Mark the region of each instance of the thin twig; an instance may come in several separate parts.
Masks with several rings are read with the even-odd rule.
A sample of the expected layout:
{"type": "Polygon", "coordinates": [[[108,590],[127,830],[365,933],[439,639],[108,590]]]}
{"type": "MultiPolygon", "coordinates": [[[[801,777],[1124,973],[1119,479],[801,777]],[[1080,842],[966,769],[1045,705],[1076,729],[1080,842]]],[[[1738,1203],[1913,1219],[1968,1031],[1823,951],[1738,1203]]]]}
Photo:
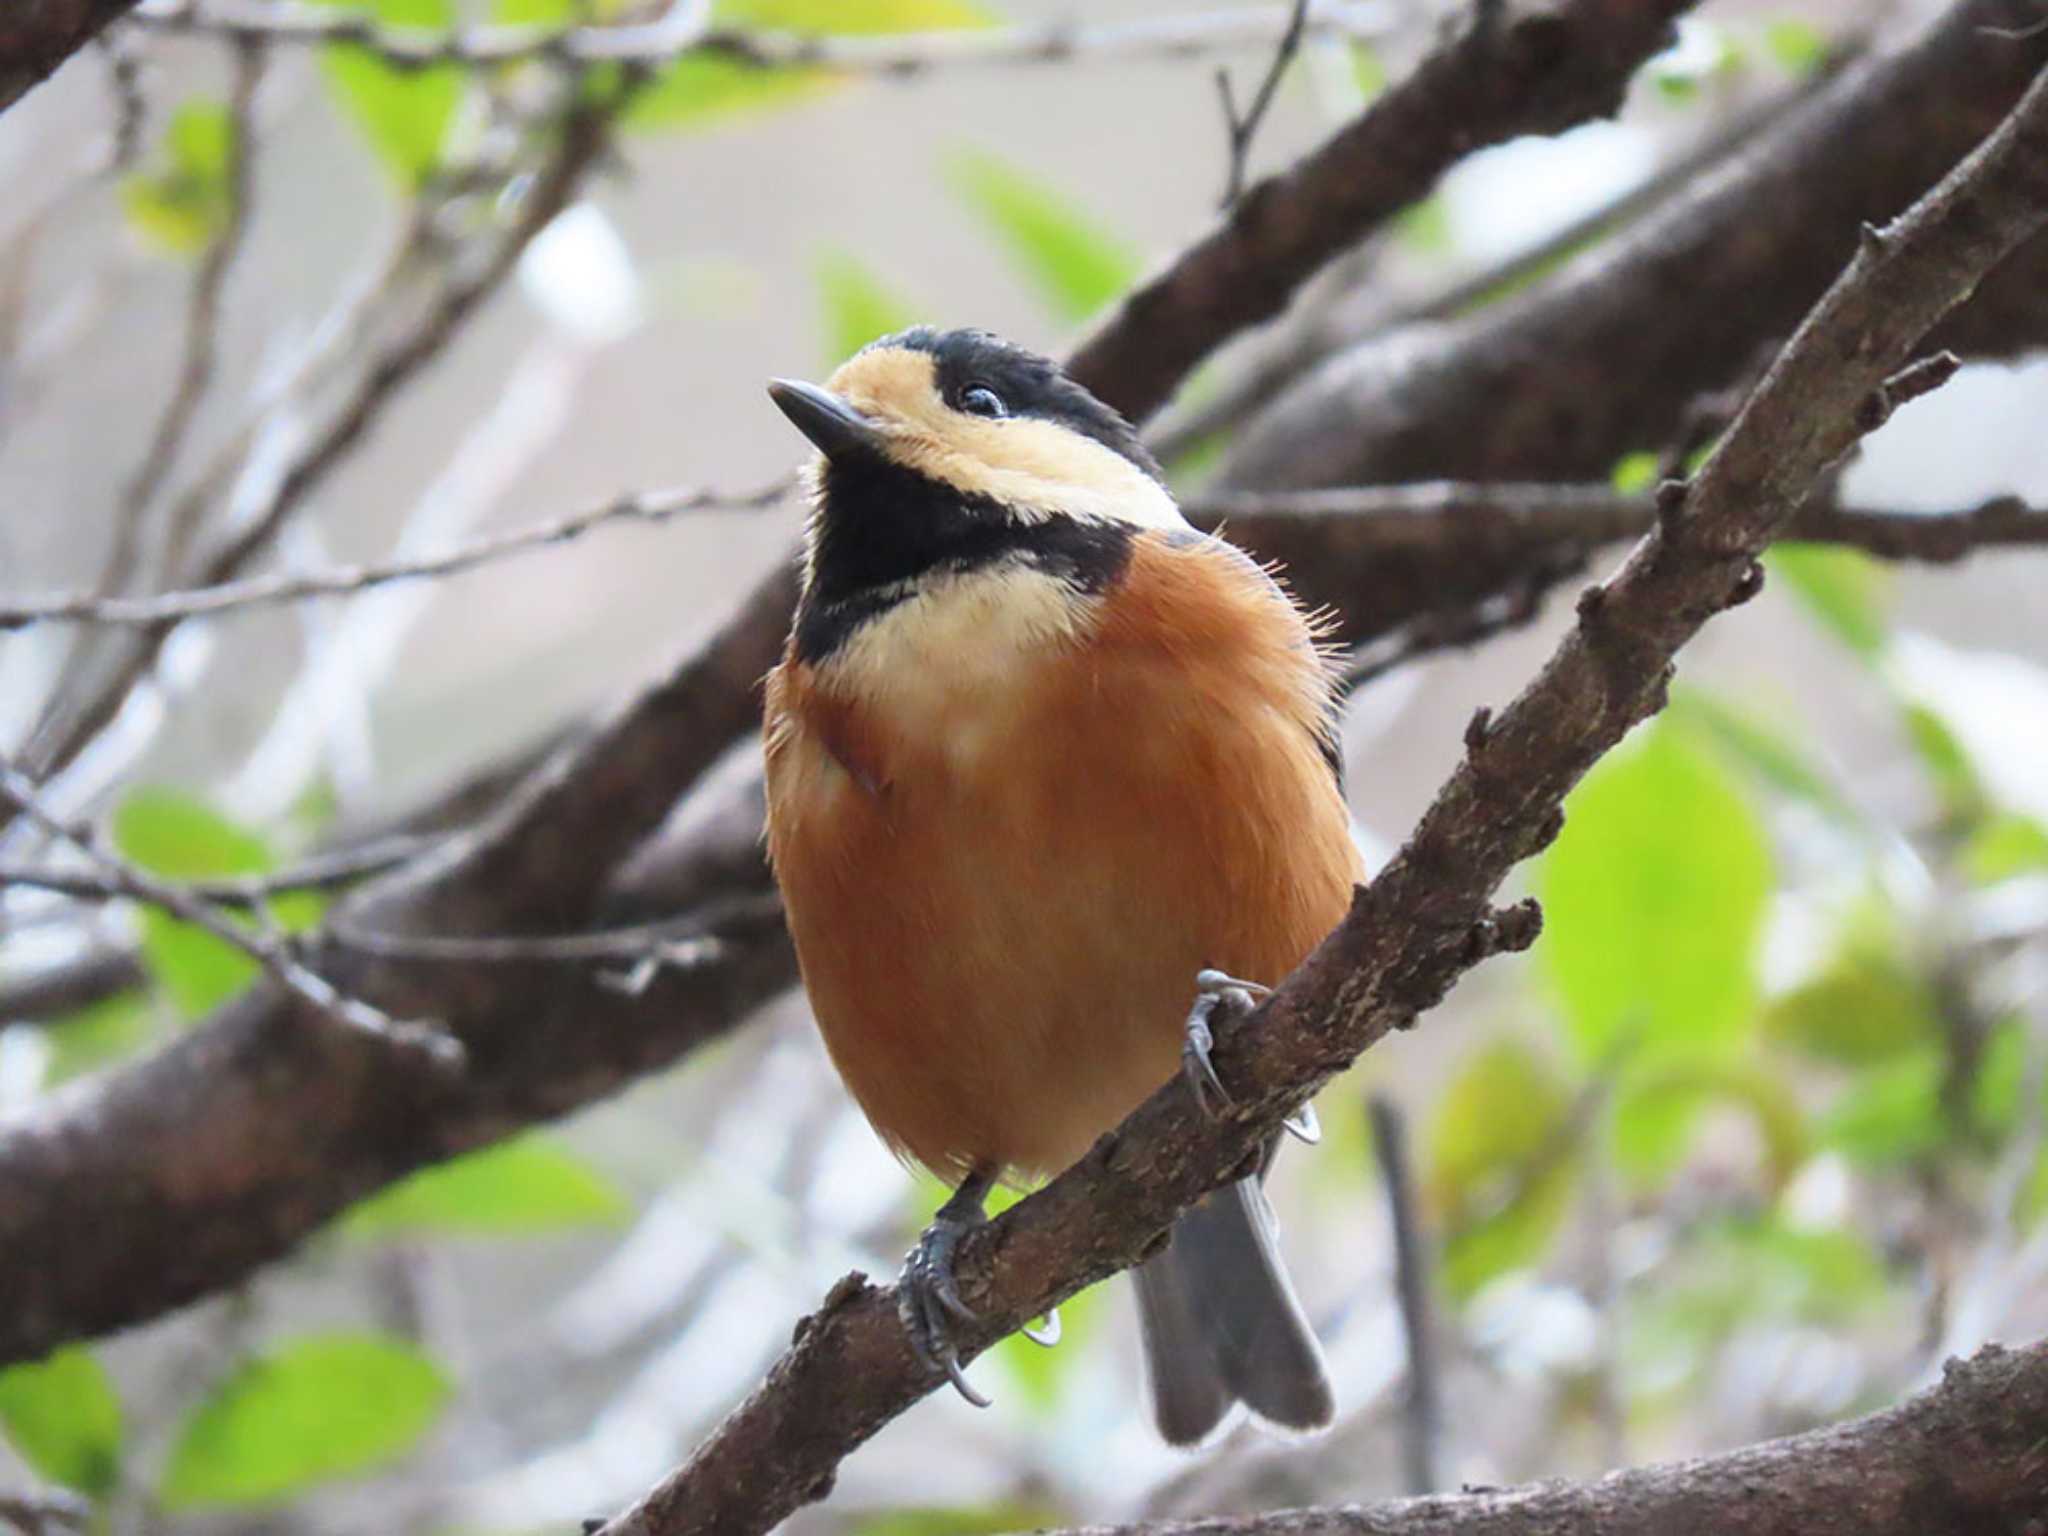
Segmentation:
{"type": "MultiPolygon", "coordinates": [[[[714,26],[702,18],[616,26],[480,26],[451,31],[385,25],[361,11],[287,3],[246,3],[242,0],[154,0],[135,11],[134,21],[158,30],[260,36],[285,44],[349,43],[369,49],[395,65],[417,69],[444,62],[478,66],[542,58],[568,65],[622,61],[660,67],[687,53],[711,54],[762,68],[822,67],[849,73],[903,77],[950,67],[1055,64],[1084,60],[1190,57],[1263,45],[1291,27],[1296,6],[1261,5],[1101,24],[1060,21],[1012,27],[964,28],[870,36],[796,33],[714,26]]],[[[1393,22],[1386,4],[1343,0],[1313,6],[1302,30],[1319,35],[1370,39],[1384,34],[1393,22]]]]}
{"type": "MultiPolygon", "coordinates": [[[[392,398],[442,352],[473,312],[502,284],[531,240],[560,212],[583,177],[602,157],[614,116],[645,79],[630,72],[618,89],[602,94],[580,93],[562,126],[552,154],[520,204],[517,218],[474,272],[443,289],[425,315],[404,336],[379,353],[324,430],[294,458],[247,520],[199,563],[191,584],[214,586],[234,576],[270,544],[283,524],[372,428],[392,398]]],[[[115,717],[133,689],[148,675],[177,621],[147,625],[113,674],[60,725],[53,722],[31,740],[28,766],[33,777],[46,779],[68,766],[115,717]]],[[[0,831],[10,818],[0,813],[0,831]]]]}
{"type": "Polygon", "coordinates": [[[237,42],[229,112],[229,143],[225,172],[226,208],[222,225],[202,255],[191,286],[180,370],[141,461],[124,488],[116,515],[114,542],[98,585],[102,593],[116,594],[129,585],[141,560],[147,511],[179,454],[217,369],[221,298],[229,270],[242,246],[250,222],[255,144],[253,105],[266,57],[262,42],[243,38],[237,42]]]}
{"type": "Polygon", "coordinates": [[[1226,127],[1229,157],[1225,188],[1218,207],[1227,212],[1242,194],[1251,144],[1277,92],[1279,81],[1301,46],[1308,9],[1308,0],[1294,0],[1286,29],[1283,33],[1248,110],[1241,117],[1237,110],[1228,67],[1219,67],[1215,76],[1226,127]]]}
{"type": "Polygon", "coordinates": [[[257,577],[201,589],[140,598],[108,598],[86,593],[71,593],[0,606],[0,631],[41,622],[144,626],[284,604],[312,598],[351,595],[396,582],[446,576],[543,547],[568,543],[609,524],[631,522],[659,525],[689,512],[753,510],[772,506],[786,496],[794,481],[785,475],[754,489],[731,492],[690,487],[622,495],[584,511],[478,539],[436,554],[378,564],[257,577]]]}
{"type": "MultiPolygon", "coordinates": [[[[397,866],[443,841],[431,835],[399,834],[312,857],[284,869],[262,874],[177,882],[180,889],[197,900],[232,908],[256,907],[284,893],[332,889],[397,866]]],[[[122,881],[74,869],[43,869],[0,863],[0,890],[10,885],[31,887],[89,901],[126,899],[133,894],[122,881]]]]}
{"type": "Polygon", "coordinates": [[[122,896],[159,908],[251,957],[270,977],[327,1018],[409,1049],[442,1066],[459,1065],[464,1053],[459,1041],[431,1023],[396,1020],[362,999],[344,995],[299,960],[287,938],[264,927],[249,929],[233,921],[218,906],[149,873],[106,848],[88,829],[74,828],[44,806],[34,783],[11,763],[0,758],[0,796],[42,828],[78,850],[122,896]]]}
{"type": "Polygon", "coordinates": [[[1378,1165],[1385,1181],[1396,1263],[1396,1288],[1407,1348],[1407,1387],[1403,1407],[1403,1452],[1408,1492],[1419,1496],[1445,1486],[1441,1461],[1443,1418],[1432,1314],[1430,1261],[1426,1241],[1422,1234],[1404,1119],[1396,1103],[1376,1092],[1367,1099],[1378,1165]]]}
{"type": "Polygon", "coordinates": [[[110,947],[92,950],[75,959],[0,982],[0,1026],[19,1022],[57,1020],[141,985],[147,979],[138,955],[131,949],[110,947]]]}

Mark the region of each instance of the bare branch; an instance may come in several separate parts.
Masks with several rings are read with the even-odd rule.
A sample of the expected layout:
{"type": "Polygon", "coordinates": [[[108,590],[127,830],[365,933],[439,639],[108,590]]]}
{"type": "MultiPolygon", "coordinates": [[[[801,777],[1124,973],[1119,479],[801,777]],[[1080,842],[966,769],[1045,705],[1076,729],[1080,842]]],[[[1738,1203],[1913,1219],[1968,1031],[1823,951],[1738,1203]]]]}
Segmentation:
{"type": "Polygon", "coordinates": [[[0,1027],[14,1022],[56,1020],[141,985],[146,978],[137,954],[129,950],[111,947],[89,951],[79,958],[0,983],[0,1027]]]}
{"type": "Polygon", "coordinates": [[[1226,213],[1242,194],[1249,152],[1258,129],[1270,107],[1283,74],[1299,50],[1307,17],[1308,0],[1294,0],[1288,23],[1248,110],[1241,117],[1237,111],[1228,68],[1219,68],[1216,76],[1228,136],[1228,170],[1220,207],[1226,213]]]}
{"type": "Polygon", "coordinates": [[[1554,131],[1617,109],[1633,69],[1669,41],[1672,18],[1691,7],[1688,0],[1565,0],[1559,5],[1520,12],[1489,27],[1474,19],[1325,143],[1286,172],[1253,185],[1211,233],[1126,297],[1068,359],[1071,374],[1134,421],[1152,414],[1199,360],[1230,336],[1279,312],[1299,285],[1323,264],[1427,192],[1444,170],[1475,150],[1526,133],[1554,131]]]}
{"type": "Polygon", "coordinates": [[[1367,1505],[1070,1531],[1058,1536],[1537,1536],[1541,1533],[1598,1532],[1602,1536],[1663,1536],[1680,1531],[1735,1536],[1927,1536],[1937,1532],[2031,1530],[2048,1501],[2048,1455],[2044,1455],[2040,1426],[2048,1420],[2048,1343],[2013,1351],[1989,1344],[1968,1361],[1952,1360],[1938,1386],[1898,1406],[1854,1421],[1700,1460],[1615,1472],[1588,1484],[1556,1482],[1367,1505]]]}
{"type": "Polygon", "coordinates": [[[237,45],[229,109],[230,127],[225,179],[226,209],[223,224],[202,253],[190,289],[181,362],[175,382],[142,459],[125,486],[115,516],[115,539],[98,587],[104,593],[118,593],[129,585],[143,556],[145,516],[177,458],[214,376],[219,348],[220,301],[228,273],[241,248],[250,222],[255,148],[254,100],[263,72],[265,53],[260,42],[244,41],[237,45]]]}
{"type": "Polygon", "coordinates": [[[1372,1094],[1367,1100],[1378,1166],[1385,1183],[1396,1262],[1396,1289],[1407,1348],[1407,1382],[1403,1406],[1403,1453],[1409,1492],[1427,1495],[1444,1486],[1441,1456],[1443,1417],[1435,1347],[1428,1246],[1421,1229],[1404,1119],[1396,1103],[1382,1094],[1372,1094]]]}
{"type": "Polygon", "coordinates": [[[0,1493],[0,1519],[26,1536],[50,1536],[59,1531],[83,1531],[89,1528],[92,1512],[90,1502],[65,1490],[50,1489],[32,1493],[0,1493]]]}
{"type": "Polygon", "coordinates": [[[288,939],[266,927],[247,928],[233,921],[215,905],[149,873],[102,846],[89,831],[71,827],[42,806],[35,785],[11,764],[0,758],[0,797],[52,834],[77,849],[119,895],[162,909],[251,957],[275,981],[322,1016],[437,1063],[458,1064],[463,1053],[459,1042],[432,1025],[394,1019],[366,1002],[343,993],[300,960],[288,939]]]}
{"type": "MultiPolygon", "coordinates": [[[[519,205],[517,217],[476,270],[449,285],[408,333],[377,354],[342,406],[281,473],[264,503],[185,578],[192,586],[214,586],[234,577],[267,548],[283,524],[371,429],[392,397],[444,351],[473,312],[500,287],[529,243],[566,205],[607,144],[612,118],[639,81],[629,78],[621,92],[580,94],[561,127],[550,157],[519,205]]],[[[62,719],[31,741],[27,765],[32,777],[47,779],[68,766],[115,716],[134,687],[147,675],[177,622],[172,619],[144,627],[112,675],[62,719]]]]}
{"type": "Polygon", "coordinates": [[[141,598],[108,598],[82,592],[0,604],[0,631],[45,621],[141,627],[284,604],[311,598],[352,595],[392,583],[457,574],[509,556],[573,541],[601,527],[628,522],[658,525],[694,512],[753,510],[773,506],[787,495],[794,481],[786,475],[757,488],[728,492],[699,488],[681,488],[626,494],[576,513],[482,538],[439,553],[382,564],[256,577],[202,589],[141,598]]]}
{"type": "MultiPolygon", "coordinates": [[[[286,3],[248,3],[244,0],[146,0],[133,19],[152,29],[261,37],[281,43],[353,42],[404,68],[451,62],[477,66],[539,58],[570,64],[623,61],[658,67],[690,52],[716,55],[761,68],[823,67],[847,73],[906,77],[939,68],[1066,63],[1083,60],[1190,57],[1268,44],[1290,27],[1292,6],[1247,6],[1113,23],[1056,22],[1012,27],[953,29],[871,36],[790,33],[714,26],[695,13],[645,25],[575,26],[476,26],[452,32],[385,25],[359,11],[286,3]]],[[[1312,6],[1303,29],[1313,35],[1368,38],[1383,34],[1389,19],[1384,4],[1325,0],[1312,6]]]]}
{"type": "Polygon", "coordinates": [[[12,0],[5,26],[0,26],[0,112],[4,112],[116,19],[133,9],[136,0],[12,0]]]}
{"type": "MultiPolygon", "coordinates": [[[[314,856],[292,866],[266,874],[177,882],[177,888],[198,901],[226,907],[253,907],[289,892],[331,889],[391,869],[441,842],[433,836],[400,834],[314,856]]],[[[0,890],[11,884],[30,886],[85,900],[97,901],[127,899],[134,894],[122,880],[71,869],[42,869],[0,863],[0,890]]]]}
{"type": "MultiPolygon", "coordinates": [[[[1508,871],[1557,835],[1563,797],[1602,754],[1662,705],[1674,654],[1714,615],[1755,595],[1757,556],[1822,475],[1859,439],[1863,403],[1907,362],[1910,348],[2001,259],[2048,220],[2048,77],[2042,78],[1998,131],[1843,273],[1779,357],[1678,509],[1670,510],[1611,581],[1586,590],[1578,622],[1536,679],[1486,727],[1468,732],[1466,755],[1401,851],[1356,898],[1349,918],[1216,1053],[1233,1106],[1228,1118],[1203,1115],[1185,1081],[1170,1082],[1051,1184],[963,1239],[956,1261],[962,1295],[977,1317],[955,1336],[965,1360],[1077,1290],[1151,1252],[1174,1216],[1257,1157],[1263,1139],[1330,1077],[1387,1032],[1411,1025],[1481,958],[1531,943],[1540,924],[1533,903],[1496,913],[1489,902],[1508,871]]],[[[829,1489],[839,1460],[942,1381],[915,1355],[898,1317],[895,1293],[852,1275],[833,1289],[762,1383],[676,1473],[605,1528],[609,1536],[737,1536],[764,1531],[829,1489]]]]}
{"type": "MultiPolygon", "coordinates": [[[[1785,335],[1854,251],[1862,221],[1885,218],[1912,201],[1997,124],[2048,57],[2048,35],[2025,42],[1991,37],[1985,28],[2031,15],[2032,0],[1961,0],[1919,35],[1859,62],[1764,132],[1753,144],[1630,227],[1536,284],[1456,318],[1393,329],[1319,361],[1235,433],[1222,473],[1223,482],[1271,488],[1461,478],[1563,480],[1601,477],[1630,449],[1657,449],[1673,440],[1690,401],[1748,372],[1759,347],[1785,335]],[[1757,209],[1798,208],[1799,218],[1758,220],[1757,209]]],[[[2005,356],[2048,339],[2048,239],[2009,260],[1933,341],[1967,356],[2005,356]]]]}

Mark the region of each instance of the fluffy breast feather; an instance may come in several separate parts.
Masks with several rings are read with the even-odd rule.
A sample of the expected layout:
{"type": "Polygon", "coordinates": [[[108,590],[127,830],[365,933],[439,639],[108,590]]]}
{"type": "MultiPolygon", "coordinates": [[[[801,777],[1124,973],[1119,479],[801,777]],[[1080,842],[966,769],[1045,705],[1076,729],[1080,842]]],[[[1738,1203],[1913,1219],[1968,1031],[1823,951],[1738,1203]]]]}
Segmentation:
{"type": "Polygon", "coordinates": [[[1116,588],[1084,601],[1031,574],[980,575],[892,610],[820,670],[787,660],[769,681],[769,843],[815,1012],[837,1065],[878,1130],[900,1150],[946,1172],[977,1164],[1035,1173],[1062,1167],[1174,1070],[1195,970],[1213,964],[1257,980],[1278,980],[1342,917],[1360,864],[1321,744],[1329,709],[1328,678],[1308,623],[1261,569],[1219,541],[1144,534],[1116,588]]]}

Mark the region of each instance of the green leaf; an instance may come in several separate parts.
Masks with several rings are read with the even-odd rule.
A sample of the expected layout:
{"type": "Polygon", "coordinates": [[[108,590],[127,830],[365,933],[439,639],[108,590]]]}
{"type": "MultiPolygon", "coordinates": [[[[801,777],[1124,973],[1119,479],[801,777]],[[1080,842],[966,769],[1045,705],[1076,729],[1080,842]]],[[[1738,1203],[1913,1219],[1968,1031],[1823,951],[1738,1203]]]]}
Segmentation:
{"type": "Polygon", "coordinates": [[[1932,1046],[1867,1070],[1835,1099],[1818,1126],[1817,1140],[1865,1166],[1885,1167],[1916,1161],[1940,1149],[1949,1139],[1949,1125],[1940,1099],[1945,1062],[1940,1047],[1932,1046]]]}
{"type": "Polygon", "coordinates": [[[151,170],[127,177],[120,192],[126,215],[147,241],[172,254],[191,255],[208,247],[227,226],[232,212],[230,170],[234,149],[234,124],[228,107],[219,101],[195,99],[181,104],[171,116],[157,163],[151,170]]]}
{"type": "Polygon", "coordinates": [[[1430,257],[1444,256],[1455,249],[1456,240],[1447,202],[1440,195],[1432,195],[1405,208],[1395,215],[1392,224],[1394,238],[1405,248],[1418,255],[1430,257]]]}
{"type": "Polygon", "coordinates": [[[1568,1208],[1575,1162],[1566,1121],[1573,1099],[1553,1065],[1517,1040],[1501,1039],[1483,1047],[1471,1057],[1437,1104],[1427,1133],[1423,1192],[1447,1236],[1443,1256],[1444,1283],[1454,1296],[1467,1297],[1497,1275],[1540,1259],[1568,1208]]]}
{"type": "MultiPolygon", "coordinates": [[[[147,788],[134,791],[117,809],[111,821],[114,844],[123,855],[146,870],[177,882],[267,873],[276,867],[271,851],[261,837],[233,823],[200,800],[172,789],[147,788]]],[[[257,977],[260,967],[241,950],[156,908],[142,909],[143,951],[147,968],[183,1017],[199,1017],[239,993],[257,977]]],[[[272,902],[272,912],[288,931],[302,931],[316,922],[325,903],[313,893],[292,893],[272,902]]]]}
{"type": "Polygon", "coordinates": [[[1989,796],[1962,742],[1935,710],[1920,702],[1906,702],[1901,709],[1908,740],[1927,773],[1941,805],[1943,816],[1954,827],[1970,826],[1989,813],[1989,796]]]}
{"type": "Polygon", "coordinates": [[[1658,454],[1648,451],[1636,451],[1625,455],[1616,461],[1610,472],[1610,483],[1615,491],[1622,494],[1638,494],[1650,491],[1657,482],[1661,459],[1658,454]]]}
{"type": "Polygon", "coordinates": [[[102,1495],[114,1486],[118,1472],[123,1433],[121,1407],[111,1379],[95,1356],[83,1347],[71,1346],[59,1349],[40,1362],[17,1365],[0,1372],[0,1429],[32,1469],[41,1477],[92,1496],[102,1495]]]}
{"type": "Polygon", "coordinates": [[[901,297],[885,286],[866,266],[846,252],[832,251],[819,256],[816,268],[826,334],[828,361],[835,365],[878,337],[900,331],[915,323],[915,316],[901,297]]]}
{"type": "Polygon", "coordinates": [[[218,1386],[188,1419],[171,1454],[160,1491],[163,1504],[171,1510],[258,1505],[281,1500],[318,1483],[372,1469],[404,1455],[435,1421],[451,1391],[435,1364],[396,1336],[362,1333],[302,1335],[243,1365],[218,1386]]]}
{"type": "Polygon", "coordinates": [[[1972,833],[1961,854],[1962,867],[1970,880],[1986,886],[2023,875],[2048,872],[2048,827],[2030,817],[2016,813],[1999,813],[1986,818],[1972,833]]]}
{"type": "MultiPolygon", "coordinates": [[[[701,127],[749,111],[792,104],[841,83],[838,73],[820,67],[765,67],[727,57],[691,52],[680,57],[634,99],[626,120],[639,128],[701,127]]],[[[911,31],[962,29],[989,25],[991,13],[971,0],[719,0],[713,13],[719,26],[823,35],[877,35],[911,31]]]]}
{"type": "Polygon", "coordinates": [[[1850,918],[1837,951],[1818,974],[1770,1002],[1764,1013],[1764,1033],[1821,1059],[1850,1066],[1873,1065],[1913,1053],[1939,1037],[1939,1008],[1931,986],[1907,963],[1908,942],[1888,908],[1866,905],[1850,918]]]}
{"type": "Polygon", "coordinates": [[[1882,561],[1855,549],[1787,541],[1773,547],[1763,557],[1773,576],[1795,592],[1813,616],[1851,649],[1867,659],[1875,658],[1887,644],[1887,620],[1894,584],[1891,570],[1882,561]]]}
{"type": "Polygon", "coordinates": [[[983,1507],[920,1507],[891,1510],[861,1518],[850,1527],[853,1536],[996,1536],[1000,1533],[1046,1528],[1060,1523],[1059,1512],[1047,1506],[1019,1501],[1002,1501],[983,1507]]]}
{"type": "Polygon", "coordinates": [[[1369,102],[1380,95],[1386,88],[1389,77],[1385,63],[1379,52],[1367,42],[1360,41],[1353,44],[1351,52],[1354,77],[1362,101],[1369,102]]]}
{"type": "Polygon", "coordinates": [[[1824,770],[1814,763],[1794,740],[1757,715],[1698,689],[1674,687],[1666,717],[1713,744],[1730,760],[1748,770],[1776,790],[1809,805],[1837,823],[1849,827],[1862,827],[1864,819],[1824,770]]]}
{"type": "Polygon", "coordinates": [[[355,1206],[341,1218],[340,1229],[354,1237],[383,1237],[413,1233],[525,1234],[620,1223],[630,1212],[630,1202],[607,1177],[549,1137],[531,1132],[418,1172],[355,1206]]]}
{"type": "Polygon", "coordinates": [[[1824,64],[1829,52],[1828,40],[1823,32],[1809,22],[1798,18],[1778,18],[1766,22],[1764,29],[1764,47],[1783,69],[1798,77],[1808,76],[1824,64]]]}
{"type": "Polygon", "coordinates": [[[1768,846],[1752,810],[1721,768],[1669,724],[1656,723],[1600,763],[1568,799],[1565,831],[1543,861],[1539,885],[1547,920],[1537,950],[1561,1002],[1570,1033],[1586,1062],[1599,1062],[1626,1044],[1634,1054],[1650,1057],[1671,1049],[1690,1056],[1737,1047],[1754,1026],[1755,957],[1773,874],[1768,846]]]}
{"type": "MultiPolygon", "coordinates": [[[[407,191],[416,191],[440,164],[444,143],[467,83],[467,73],[460,64],[440,64],[422,69],[401,69],[358,45],[338,44],[322,49],[322,69],[333,92],[359,127],[379,160],[407,191]]],[[[324,4],[343,4],[386,25],[446,30],[459,20],[451,0],[320,0],[324,4]]]]}
{"type": "Polygon", "coordinates": [[[45,1037],[51,1053],[44,1071],[44,1087],[52,1087],[133,1054],[155,1035],[155,1013],[145,995],[133,990],[102,1000],[46,1026],[45,1037]]]}
{"type": "Polygon", "coordinates": [[[1746,1059],[1667,1062],[1624,1072],[1616,1090],[1611,1126],[1617,1165],[1640,1188],[1653,1188],[1674,1172],[1685,1156],[1699,1111],[1719,1104],[1744,1111],[1756,1129],[1765,1154],[1766,1176],[1773,1188],[1782,1186],[1808,1157],[1808,1135],[1799,1101],[1780,1074],[1746,1059]]]}
{"type": "Polygon", "coordinates": [[[1065,195],[994,156],[972,151],[955,154],[948,163],[947,177],[957,194],[973,209],[1055,315],[1070,321],[1085,319],[1125,291],[1138,276],[1138,258],[1122,240],[1076,208],[1065,195]]]}

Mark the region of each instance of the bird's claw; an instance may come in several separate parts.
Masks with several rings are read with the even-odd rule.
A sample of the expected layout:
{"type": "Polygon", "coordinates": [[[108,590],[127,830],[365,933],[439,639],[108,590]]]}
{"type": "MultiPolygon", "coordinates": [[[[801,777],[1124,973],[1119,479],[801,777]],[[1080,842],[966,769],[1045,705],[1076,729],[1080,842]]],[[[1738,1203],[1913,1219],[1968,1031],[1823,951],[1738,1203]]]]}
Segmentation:
{"type": "Polygon", "coordinates": [[[1311,1146],[1319,1144],[1323,1136],[1318,1115],[1312,1103],[1304,1103],[1297,1111],[1282,1122],[1283,1128],[1298,1141],[1311,1146]]]}
{"type": "Polygon", "coordinates": [[[982,1219],[980,1205],[988,1184],[981,1180],[971,1193],[968,1183],[943,1207],[906,1256],[899,1281],[899,1313],[915,1353],[928,1369],[944,1374],[961,1396],[977,1407],[990,1407],[990,1400],[969,1383],[949,1333],[949,1318],[972,1324],[979,1316],[960,1294],[954,1268],[954,1256],[962,1236],[982,1219]]]}
{"type": "Polygon", "coordinates": [[[1063,1335],[1059,1311],[1055,1308],[1049,1308],[1037,1325],[1025,1324],[1021,1329],[1022,1335],[1040,1347],[1049,1349],[1058,1345],[1063,1335]]]}
{"type": "Polygon", "coordinates": [[[1182,1055],[1184,1072],[1200,1110],[1212,1117],[1234,1101],[1215,1071],[1211,1057],[1214,1040],[1210,1022],[1220,1008],[1242,1016],[1255,1008],[1257,999],[1270,994],[1271,989],[1259,983],[1242,980],[1214,968],[1204,968],[1195,977],[1197,993],[1186,1022],[1182,1055]]]}

